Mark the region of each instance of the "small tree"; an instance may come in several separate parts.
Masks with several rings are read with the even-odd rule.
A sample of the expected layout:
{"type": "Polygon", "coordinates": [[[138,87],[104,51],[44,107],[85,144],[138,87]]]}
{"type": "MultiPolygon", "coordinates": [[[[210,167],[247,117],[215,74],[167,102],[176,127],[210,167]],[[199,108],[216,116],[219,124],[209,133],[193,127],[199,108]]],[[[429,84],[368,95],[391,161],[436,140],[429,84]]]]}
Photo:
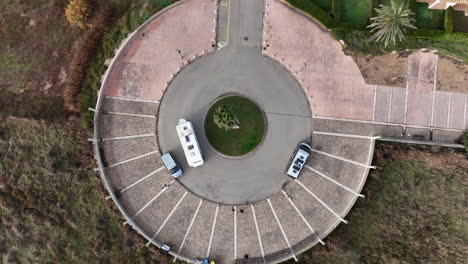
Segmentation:
{"type": "Polygon", "coordinates": [[[447,8],[445,12],[444,27],[446,32],[449,33],[453,33],[454,24],[454,20],[453,15],[454,17],[454,11],[452,6],[451,6],[447,8]]]}
{"type": "Polygon", "coordinates": [[[404,2],[398,5],[392,0],[390,6],[379,5],[380,8],[376,8],[377,16],[370,18],[372,23],[367,28],[371,28],[371,32],[375,32],[368,40],[369,42],[372,41],[384,42],[384,46],[387,47],[389,43],[395,44],[397,41],[401,41],[405,39],[405,33],[407,28],[417,28],[412,24],[415,20],[412,16],[411,10],[407,6],[404,2]]]}
{"type": "Polygon", "coordinates": [[[88,1],[89,0],[71,0],[67,6],[65,10],[65,15],[69,23],[73,26],[75,26],[81,28],[85,28],[87,24],[85,23],[88,21],[91,11],[91,6],[88,1]]]}
{"type": "Polygon", "coordinates": [[[214,113],[213,115],[214,123],[220,128],[224,128],[225,130],[232,129],[239,129],[240,127],[240,123],[239,119],[235,116],[233,109],[230,107],[225,105],[221,105],[216,108],[214,113]]]}

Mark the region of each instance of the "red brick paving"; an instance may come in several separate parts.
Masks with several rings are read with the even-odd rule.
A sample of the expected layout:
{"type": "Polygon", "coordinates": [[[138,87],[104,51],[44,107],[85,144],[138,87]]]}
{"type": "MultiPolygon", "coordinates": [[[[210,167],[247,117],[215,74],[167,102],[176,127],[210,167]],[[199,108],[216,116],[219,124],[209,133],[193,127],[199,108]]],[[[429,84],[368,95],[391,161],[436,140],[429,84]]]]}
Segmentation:
{"type": "Polygon", "coordinates": [[[135,34],[134,38],[130,40],[121,52],[121,56],[116,59],[111,70],[107,84],[103,95],[128,97],[151,100],[160,100],[167,84],[181,68],[196,57],[214,50],[213,46],[215,35],[217,2],[213,0],[188,0],[181,3],[153,18],[135,34]],[[179,55],[177,49],[181,51],[179,55]]]}
{"type": "Polygon", "coordinates": [[[436,91],[434,119],[434,126],[436,127],[445,128],[449,127],[447,126],[448,110],[450,93],[446,92],[436,91]]]}
{"type": "Polygon", "coordinates": [[[434,86],[435,70],[437,57],[438,56],[431,52],[416,52],[411,55],[409,62],[409,88],[428,90],[433,90],[434,86]]]}
{"type": "Polygon", "coordinates": [[[365,82],[357,66],[351,57],[345,55],[339,42],[335,40],[325,28],[311,18],[280,0],[266,0],[266,15],[264,21],[264,31],[263,54],[272,57],[280,62],[294,74],[300,83],[309,99],[313,115],[317,116],[392,123],[430,127],[433,121],[435,127],[457,129],[468,128],[465,110],[468,103],[463,95],[452,93],[449,106],[449,93],[436,92],[433,107],[434,83],[436,76],[437,55],[431,52],[414,52],[411,56],[409,62],[408,90],[404,88],[368,85],[365,82]],[[374,90],[376,94],[374,107],[374,90]]]}
{"type": "Polygon", "coordinates": [[[264,45],[269,45],[263,54],[277,59],[292,72],[301,83],[310,99],[313,114],[321,116],[368,120],[372,120],[374,85],[366,85],[357,66],[351,57],[345,56],[339,43],[333,39],[327,30],[322,28],[306,16],[300,15],[295,11],[279,1],[273,0],[266,0],[266,9],[264,41],[264,45]]]}
{"type": "Polygon", "coordinates": [[[432,108],[433,92],[432,90],[412,89],[408,89],[408,95],[407,124],[417,125],[422,126],[431,126],[432,108]]]}
{"type": "Polygon", "coordinates": [[[393,87],[383,86],[377,86],[376,93],[377,91],[376,97],[376,101],[375,112],[374,121],[381,122],[388,122],[389,116],[388,118],[389,112],[390,102],[390,98],[392,91],[393,87]]]}
{"type": "Polygon", "coordinates": [[[464,129],[464,120],[465,114],[464,116],[465,106],[465,94],[462,94],[452,93],[450,107],[451,105],[450,114],[450,118],[449,127],[452,128],[460,129],[464,129]]]}

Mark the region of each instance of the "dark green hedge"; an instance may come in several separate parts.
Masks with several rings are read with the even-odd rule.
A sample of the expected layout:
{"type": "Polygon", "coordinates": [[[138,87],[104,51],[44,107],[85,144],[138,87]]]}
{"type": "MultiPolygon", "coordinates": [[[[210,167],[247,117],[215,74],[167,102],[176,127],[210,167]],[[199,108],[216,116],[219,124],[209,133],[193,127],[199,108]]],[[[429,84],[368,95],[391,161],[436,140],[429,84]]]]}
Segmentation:
{"type": "Polygon", "coordinates": [[[454,23],[454,13],[453,7],[450,7],[446,9],[445,13],[444,26],[445,32],[449,33],[453,33],[454,23]]]}
{"type": "Polygon", "coordinates": [[[341,0],[333,0],[332,5],[332,9],[333,17],[336,23],[340,23],[341,21],[341,15],[342,9],[341,0]]]}
{"type": "Polygon", "coordinates": [[[456,32],[449,34],[448,34],[443,30],[418,29],[412,29],[408,31],[408,36],[411,36],[417,38],[422,38],[436,40],[444,40],[451,41],[459,43],[463,42],[464,44],[465,42],[468,47],[468,34],[464,33],[456,32]]]}
{"type": "Polygon", "coordinates": [[[407,0],[408,6],[410,10],[414,13],[418,12],[417,11],[417,1],[415,0],[407,0]]]}
{"type": "Polygon", "coordinates": [[[378,9],[379,1],[377,0],[368,0],[368,2],[369,10],[368,8],[369,14],[368,12],[369,17],[375,17],[377,14],[375,10],[377,7],[378,9]]]}
{"type": "Polygon", "coordinates": [[[321,8],[310,0],[286,0],[288,3],[297,8],[300,9],[311,16],[317,20],[329,29],[337,27],[337,23],[329,16],[327,12],[326,12],[321,8]]]}
{"type": "Polygon", "coordinates": [[[447,34],[442,30],[422,30],[420,29],[411,31],[407,36],[407,39],[394,45],[390,45],[386,48],[378,42],[367,42],[367,39],[373,34],[366,30],[351,30],[343,28],[335,28],[331,30],[333,35],[336,39],[342,39],[347,45],[346,51],[356,54],[365,54],[380,55],[388,53],[395,50],[416,49],[426,48],[438,50],[440,53],[456,57],[465,61],[468,62],[468,34],[458,33],[447,34]]]}

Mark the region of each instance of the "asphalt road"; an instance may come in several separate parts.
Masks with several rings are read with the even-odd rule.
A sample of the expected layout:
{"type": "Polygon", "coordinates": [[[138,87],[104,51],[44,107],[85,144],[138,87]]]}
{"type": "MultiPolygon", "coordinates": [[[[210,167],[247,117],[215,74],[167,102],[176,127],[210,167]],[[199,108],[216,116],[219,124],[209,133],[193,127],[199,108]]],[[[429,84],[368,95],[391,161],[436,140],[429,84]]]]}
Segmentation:
{"type": "Polygon", "coordinates": [[[229,36],[227,45],[215,52],[197,59],[180,71],[170,84],[161,101],[157,130],[159,145],[162,153],[171,151],[184,170],[184,176],[179,180],[183,185],[195,194],[212,201],[225,204],[243,204],[261,200],[280,190],[285,183],[291,179],[283,174],[297,144],[302,141],[309,141],[312,133],[312,121],[310,109],[303,90],[290,73],[278,63],[260,54],[264,2],[260,0],[232,0],[227,7],[229,12],[220,13],[219,20],[230,18],[224,22],[223,30],[229,36]],[[219,97],[231,93],[236,93],[249,98],[256,102],[264,112],[267,120],[267,128],[263,143],[250,154],[242,158],[227,158],[216,153],[207,141],[203,129],[204,119],[211,103],[219,97]],[[197,169],[188,166],[175,129],[176,124],[181,117],[193,122],[206,163],[197,169]]]}

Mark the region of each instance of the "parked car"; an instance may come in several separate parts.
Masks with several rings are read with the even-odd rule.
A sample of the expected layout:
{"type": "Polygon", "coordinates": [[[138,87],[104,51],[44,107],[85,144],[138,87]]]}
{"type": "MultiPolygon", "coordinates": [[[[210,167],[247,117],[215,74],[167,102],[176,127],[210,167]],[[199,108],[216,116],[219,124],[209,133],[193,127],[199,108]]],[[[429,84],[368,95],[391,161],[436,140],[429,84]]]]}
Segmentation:
{"type": "Polygon", "coordinates": [[[183,171],[182,170],[178,165],[174,158],[173,157],[170,152],[168,152],[161,156],[163,162],[165,166],[174,177],[177,178],[181,177],[183,175],[183,171]]]}
{"type": "Polygon", "coordinates": [[[311,151],[311,147],[308,143],[304,142],[303,142],[298,145],[298,146],[295,151],[293,157],[290,162],[287,168],[286,174],[291,177],[295,179],[297,179],[299,176],[305,163],[309,157],[311,151]]]}
{"type": "Polygon", "coordinates": [[[170,252],[171,248],[170,246],[166,244],[162,244],[161,247],[162,250],[166,252],[170,252]]]}
{"type": "Polygon", "coordinates": [[[210,261],[208,258],[205,258],[202,263],[203,264],[215,264],[215,261],[213,260],[210,261]]]}

